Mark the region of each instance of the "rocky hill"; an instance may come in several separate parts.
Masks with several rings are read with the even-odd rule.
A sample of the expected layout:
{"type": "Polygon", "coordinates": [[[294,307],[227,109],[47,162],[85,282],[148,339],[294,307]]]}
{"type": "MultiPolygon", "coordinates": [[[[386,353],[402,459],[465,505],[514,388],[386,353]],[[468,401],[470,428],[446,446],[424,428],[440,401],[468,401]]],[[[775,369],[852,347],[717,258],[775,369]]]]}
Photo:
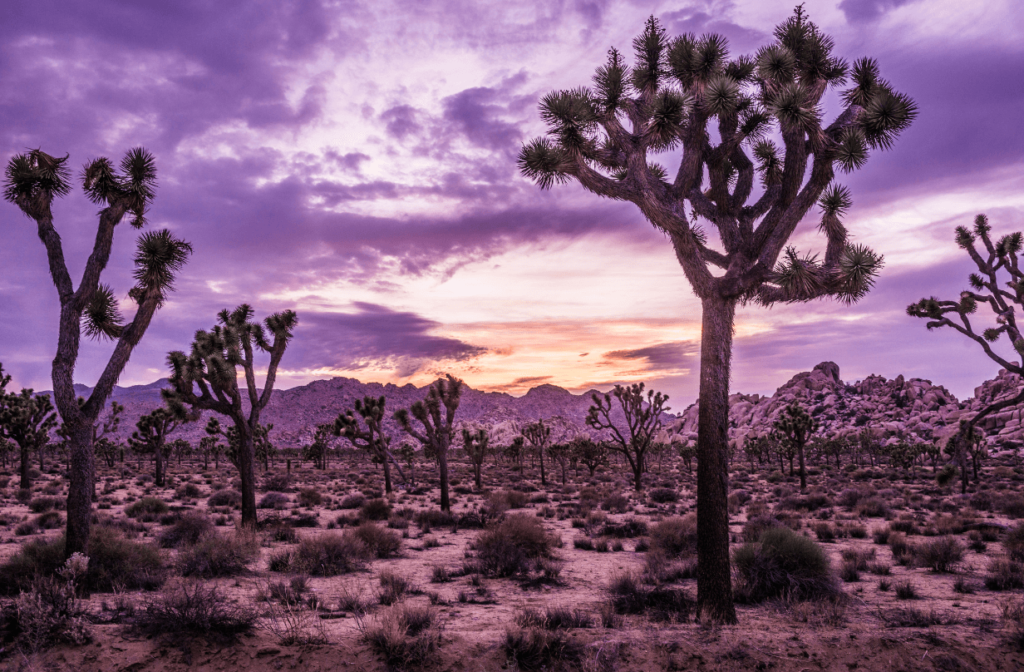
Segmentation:
{"type": "MultiPolygon", "coordinates": [[[[1001,371],[996,378],[976,387],[974,397],[961,402],[942,386],[923,379],[885,378],[874,374],[856,383],[845,383],[835,362],[822,362],[808,372],[798,373],[771,396],[737,393],[730,396],[730,440],[741,442],[745,437],[766,433],[780,412],[792,401],[800,402],[816,419],[824,435],[849,435],[867,427],[886,443],[902,440],[914,442],[943,441],[956,430],[960,418],[969,418],[994,400],[1016,395],[1024,385],[1020,376],[1001,371]]],[[[297,447],[309,443],[317,424],[332,421],[340,411],[352,408],[357,398],[386,395],[389,409],[407,408],[425,396],[425,387],[361,382],[351,378],[335,378],[275,392],[262,420],[274,425],[271,437],[279,447],[297,447]]],[[[540,385],[519,398],[500,392],[484,392],[465,387],[458,415],[461,425],[490,427],[493,440],[498,444],[508,443],[522,425],[540,419],[552,419],[556,440],[588,431],[584,421],[591,402],[591,391],[578,395],[553,385],[540,385]]],[[[115,389],[112,398],[126,407],[118,436],[127,440],[139,416],[161,405],[160,389],[167,385],[166,378],[146,385],[115,389]]],[[[991,445],[1010,448],[1024,444],[1021,405],[986,418],[982,425],[991,445]]],[[[677,417],[666,415],[663,441],[695,441],[698,405],[693,404],[677,417]]],[[[204,435],[205,419],[182,429],[175,435],[195,442],[204,435]]],[[[401,434],[392,421],[386,426],[396,437],[401,434]]],[[[83,396],[91,390],[85,386],[75,386],[83,396]]]]}

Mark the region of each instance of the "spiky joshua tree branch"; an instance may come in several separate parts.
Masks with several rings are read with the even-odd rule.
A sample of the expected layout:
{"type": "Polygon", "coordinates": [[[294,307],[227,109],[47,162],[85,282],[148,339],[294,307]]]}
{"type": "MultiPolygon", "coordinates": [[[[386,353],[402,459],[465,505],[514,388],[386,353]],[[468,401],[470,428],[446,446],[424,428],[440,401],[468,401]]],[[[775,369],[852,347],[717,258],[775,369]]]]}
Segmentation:
{"type": "MultiPolygon", "coordinates": [[[[971,289],[962,291],[958,300],[941,300],[931,296],[907,307],[907,315],[928,320],[926,327],[930,330],[948,326],[977,343],[988,357],[1010,372],[1024,376],[1024,340],[1016,322],[1015,306],[1024,308],[1024,274],[1019,267],[1018,257],[1024,237],[1020,231],[1003,236],[993,243],[990,224],[983,213],[975,218],[973,229],[958,225],[955,231],[956,243],[969,254],[979,271],[968,276],[971,289]],[[971,321],[980,306],[988,307],[996,324],[979,332],[971,321]],[[992,347],[1005,336],[1014,353],[1005,357],[992,347]]],[[[1018,394],[989,404],[970,420],[961,421],[953,456],[961,464],[962,492],[966,492],[968,478],[966,456],[974,429],[982,419],[1005,408],[1024,402],[1024,389],[1018,394]]]]}

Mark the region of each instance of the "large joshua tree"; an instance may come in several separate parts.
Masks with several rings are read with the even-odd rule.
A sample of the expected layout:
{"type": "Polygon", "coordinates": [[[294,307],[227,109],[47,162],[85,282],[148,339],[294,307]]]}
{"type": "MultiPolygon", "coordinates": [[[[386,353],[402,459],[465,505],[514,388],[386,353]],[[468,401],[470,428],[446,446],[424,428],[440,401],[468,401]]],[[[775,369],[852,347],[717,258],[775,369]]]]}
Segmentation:
{"type": "Polygon", "coordinates": [[[261,429],[260,417],[271,398],[278,368],[298,321],[296,312],[288,310],[268,316],[262,324],[253,320],[254,311],[248,304],[242,304],[233,311],[223,310],[218,317],[220,323],[210,331],[196,331],[190,354],[179,351],[168,353],[171,389],[162,390],[163,397],[171,410],[180,417],[194,417],[199,411],[209,410],[232,419],[237,437],[237,453],[235,461],[241,480],[242,506],[242,526],[254,528],[257,523],[255,492],[255,441],[261,429]],[[257,386],[255,353],[257,349],[270,355],[262,391],[257,386]],[[237,369],[240,365],[243,371],[246,395],[240,390],[237,369]]]}
{"type": "MultiPolygon", "coordinates": [[[[1016,232],[1004,236],[993,242],[990,225],[986,216],[978,214],[972,230],[960,225],[955,230],[956,243],[967,252],[979,272],[970,274],[969,283],[972,289],[962,291],[958,300],[923,299],[907,308],[908,315],[928,320],[926,326],[929,330],[941,327],[949,327],[978,343],[988,357],[1009,372],[1024,376],[1024,337],[1016,321],[1015,309],[1024,309],[1024,271],[1020,270],[1018,256],[1024,243],[1024,234],[1016,232]],[[976,313],[980,304],[990,310],[996,325],[978,332],[969,317],[976,313]],[[1005,335],[1013,351],[1005,356],[992,348],[1005,335]]],[[[968,454],[978,438],[975,429],[982,420],[1001,410],[1024,402],[1024,389],[1017,394],[1005,397],[988,405],[968,420],[961,421],[958,433],[953,438],[953,457],[960,467],[962,492],[966,493],[969,475],[967,462],[968,454]]]]}
{"type": "Polygon", "coordinates": [[[157,310],[162,306],[177,274],[193,249],[166,230],[141,234],[134,260],[134,286],[127,295],[138,306],[130,323],[122,317],[113,289],[99,282],[110,258],[115,229],[128,214],[132,228],[142,228],[155,195],[156,171],[154,158],[145,149],[135,148],[126,153],[118,170],[108,158],[96,158],[84,167],[81,177],[84,192],[91,201],[101,207],[95,241],[76,290],[66,264],[61,239],[53,223],[52,201],[70,193],[68,157],[56,158],[37,149],[11,158],[6,168],[4,197],[37,223],[38,234],[46,250],[50,275],[59,295],[60,311],[57,351],[52,364],[53,400],[65,426],[69,454],[69,484],[65,554],[88,553],[88,544],[94,472],[93,428],[134,348],[139,343],[157,310]],[[79,405],[73,385],[82,332],[91,337],[112,339],[116,345],[88,400],[79,405]]]}
{"type": "Polygon", "coordinates": [[[413,404],[410,409],[399,409],[394,416],[403,430],[433,452],[438,462],[440,479],[441,509],[446,512],[450,511],[450,504],[448,474],[448,451],[455,438],[454,417],[460,402],[463,384],[462,380],[446,373],[446,378],[439,379],[429,386],[426,398],[413,404]],[[416,429],[412,422],[412,417],[422,425],[422,430],[416,429]]]}
{"type": "Polygon", "coordinates": [[[685,275],[703,305],[698,434],[698,604],[709,618],[735,623],[731,594],[727,514],[727,459],[728,387],[735,306],[750,302],[766,306],[830,296],[852,303],[869,290],[882,258],[864,246],[851,244],[839,216],[850,206],[849,191],[833,182],[836,167],[847,173],[863,166],[871,149],[887,149],[916,116],[915,104],[880,77],[876,61],[865,57],[852,66],[832,54],[833,44],[799,9],[774,30],[775,41],[752,55],[729,59],[725,37],[684,35],[671,40],[653,16],[634,42],[635,62],[631,68],[615,48],[595,75],[593,87],[551,92],[541,101],[541,114],[548,127],[547,135],[525,144],[519,156],[520,170],[544,188],[573,180],[600,196],[635,203],[650,223],[667,235],[685,275]],[[821,203],[826,247],[824,258],[800,255],[786,244],[814,203],[821,203]],[[842,110],[830,124],[821,119],[823,94],[852,78],[852,86],[841,93],[842,110]],[[674,177],[652,159],[653,153],[678,152],[681,157],[674,177]],[[702,225],[717,231],[720,245],[711,245],[702,225]]]}

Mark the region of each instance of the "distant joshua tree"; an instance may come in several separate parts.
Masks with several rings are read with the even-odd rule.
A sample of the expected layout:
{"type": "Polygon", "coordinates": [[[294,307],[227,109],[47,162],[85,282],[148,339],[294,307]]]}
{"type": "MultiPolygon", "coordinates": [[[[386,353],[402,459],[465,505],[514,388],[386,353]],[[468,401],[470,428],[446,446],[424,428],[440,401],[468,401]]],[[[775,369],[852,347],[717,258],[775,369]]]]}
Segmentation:
{"type": "Polygon", "coordinates": [[[611,449],[625,456],[633,471],[635,491],[642,490],[642,476],[645,470],[647,455],[661,426],[661,414],[669,410],[665,403],[669,400],[667,395],[649,389],[644,396],[645,385],[641,382],[625,387],[617,384],[613,391],[604,395],[592,394],[593,405],[589,408],[586,420],[587,425],[598,431],[608,430],[612,438],[611,449]],[[624,426],[612,420],[613,410],[612,396],[617,400],[622,414],[624,426]]]}
{"type": "Polygon", "coordinates": [[[635,203],[647,219],[669,238],[682,269],[703,306],[698,429],[698,607],[709,619],[736,622],[732,600],[727,499],[728,467],[728,392],[736,304],[798,302],[829,296],[851,303],[867,293],[883,261],[865,246],[851,244],[839,217],[851,204],[848,190],[832,183],[836,166],[847,173],[865,165],[871,148],[887,149],[916,116],[915,102],[882,79],[874,59],[860,59],[851,67],[832,53],[834,43],[798,8],[793,16],[774,29],[775,41],[752,55],[729,60],[725,38],[716,34],[670,38],[654,16],[633,43],[636,59],[631,69],[617,50],[610,49],[607,63],[596,71],[593,87],[550,92],[541,102],[541,115],[548,127],[547,135],[525,144],[518,158],[521,172],[544,188],[573,180],[600,196],[635,203]],[[821,226],[828,244],[823,260],[800,255],[786,244],[815,202],[824,210],[821,226]],[[821,101],[827,90],[842,85],[852,74],[853,86],[842,93],[842,111],[830,125],[823,123],[821,101]],[[649,155],[680,149],[680,165],[674,177],[649,155]],[[710,245],[700,220],[719,233],[721,247],[710,245]],[[775,131],[782,148],[767,136],[775,131]],[[758,173],[763,189],[753,188],[758,173]]]}
{"type": "Polygon", "coordinates": [[[32,487],[29,474],[31,453],[39,453],[41,465],[43,448],[49,443],[49,432],[57,425],[57,415],[48,395],[35,395],[32,389],[25,388],[18,394],[0,394],[0,436],[14,442],[19,447],[20,459],[20,488],[25,489],[32,487]]]}
{"type": "Polygon", "coordinates": [[[575,460],[587,467],[591,478],[593,478],[597,467],[607,464],[608,456],[608,446],[603,442],[595,442],[590,437],[584,436],[579,436],[571,440],[570,444],[574,460],[575,460]]]}
{"type": "Polygon", "coordinates": [[[141,416],[136,423],[136,429],[132,434],[129,440],[129,444],[133,451],[139,454],[153,454],[155,462],[154,484],[162,488],[165,484],[165,460],[169,452],[166,443],[168,436],[175,431],[183,424],[195,418],[177,415],[168,409],[161,407],[141,416]]]}
{"type": "Polygon", "coordinates": [[[403,481],[406,480],[399,464],[389,450],[390,438],[383,431],[386,401],[384,395],[378,398],[367,396],[355,402],[355,412],[349,410],[339,414],[334,424],[334,433],[347,439],[352,445],[369,453],[373,461],[382,465],[385,479],[385,491],[388,495],[393,492],[390,466],[394,465],[403,481]],[[361,427],[357,415],[362,419],[365,430],[361,427]]]}
{"type": "Polygon", "coordinates": [[[170,409],[180,416],[192,415],[201,410],[210,410],[232,419],[237,445],[234,461],[240,473],[242,500],[241,525],[255,529],[257,522],[255,475],[256,443],[261,426],[259,417],[271,398],[278,368],[298,321],[296,312],[289,310],[271,315],[261,324],[253,321],[254,310],[248,305],[244,303],[233,311],[222,310],[218,317],[220,323],[210,331],[197,331],[189,354],[179,351],[168,353],[171,389],[162,390],[162,394],[170,409]],[[254,355],[256,348],[271,355],[262,392],[257,388],[254,355]],[[243,370],[246,386],[248,410],[243,405],[243,396],[238,384],[238,366],[243,370]]]}
{"type": "Polygon", "coordinates": [[[477,490],[482,490],[482,465],[486,456],[490,452],[489,437],[486,429],[482,428],[472,433],[467,429],[462,429],[463,447],[473,467],[475,484],[477,490]]]}
{"type": "Polygon", "coordinates": [[[430,386],[425,400],[414,403],[410,409],[399,409],[394,417],[404,431],[417,440],[435,455],[439,466],[441,497],[441,510],[450,512],[450,504],[448,474],[448,451],[453,442],[454,436],[453,424],[456,411],[460,403],[463,381],[447,373],[445,379],[439,379],[430,386]],[[411,419],[417,420],[422,426],[422,431],[415,428],[411,419]]]}
{"type": "Polygon", "coordinates": [[[326,470],[330,448],[330,438],[334,433],[335,427],[335,423],[325,423],[317,425],[314,435],[313,441],[303,449],[303,458],[313,461],[315,467],[322,470],[326,470]]]}
{"type": "Polygon", "coordinates": [[[806,490],[806,469],[805,448],[816,427],[816,421],[798,404],[794,402],[786,407],[773,424],[779,438],[798,459],[799,465],[800,486],[802,491],[806,490]]]}
{"type": "MultiPolygon", "coordinates": [[[[971,289],[962,291],[958,301],[929,298],[907,306],[908,315],[928,320],[926,328],[950,327],[979,344],[987,356],[1009,372],[1024,376],[1024,339],[1016,321],[1015,307],[1024,309],[1024,272],[1018,267],[1018,255],[1024,242],[1024,236],[1020,231],[1003,236],[993,244],[990,225],[985,214],[978,214],[972,231],[964,226],[957,226],[955,234],[957,244],[964,249],[978,268],[978,272],[969,274],[971,289]],[[996,325],[978,333],[968,317],[975,314],[979,305],[984,305],[992,312],[996,325]],[[996,352],[992,347],[1005,335],[1013,349],[1008,358],[996,352]],[[975,244],[980,241],[982,250],[975,244]]],[[[983,419],[1001,410],[1024,402],[1024,389],[1019,394],[991,403],[970,419],[961,421],[952,449],[960,470],[962,493],[966,493],[969,472],[967,461],[975,440],[975,429],[983,419]]]]}
{"type": "Polygon", "coordinates": [[[94,471],[93,428],[134,348],[139,343],[157,310],[162,306],[173,286],[173,281],[192,251],[191,246],[166,230],[144,233],[138,238],[134,273],[135,285],[127,294],[138,306],[132,321],[125,323],[112,288],[99,282],[109,260],[116,226],[129,214],[132,228],[144,227],[146,213],[155,196],[156,170],[154,158],[143,148],[132,149],[124,156],[119,172],[108,158],[97,158],[86,165],[81,176],[85,196],[101,207],[93,250],[86,263],[79,285],[76,290],[65,261],[60,235],[53,225],[52,201],[70,192],[67,157],[57,158],[38,150],[14,156],[7,165],[3,196],[36,222],[39,236],[46,249],[50,274],[61,303],[57,352],[52,365],[53,399],[63,422],[69,455],[69,484],[65,554],[88,553],[94,471]],[[74,388],[74,374],[83,329],[87,336],[115,340],[115,346],[106,366],[86,403],[79,405],[74,388]]]}
{"type": "Polygon", "coordinates": [[[527,424],[521,431],[522,435],[530,445],[534,453],[538,456],[540,469],[541,484],[546,485],[546,476],[544,458],[545,453],[551,434],[551,428],[545,425],[543,419],[533,423],[527,424]]]}

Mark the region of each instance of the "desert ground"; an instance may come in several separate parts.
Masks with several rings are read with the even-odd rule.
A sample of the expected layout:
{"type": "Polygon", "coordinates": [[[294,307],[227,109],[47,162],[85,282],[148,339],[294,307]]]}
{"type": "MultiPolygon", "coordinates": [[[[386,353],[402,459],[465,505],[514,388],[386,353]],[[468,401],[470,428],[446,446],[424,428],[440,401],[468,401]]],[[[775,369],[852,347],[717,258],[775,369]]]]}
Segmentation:
{"type": "MultiPolygon", "coordinates": [[[[1017,517],[1024,516],[1023,469],[1009,452],[992,456],[964,497],[956,479],[940,486],[930,466],[904,470],[882,465],[811,466],[807,491],[777,465],[734,462],[731,469],[730,525],[734,550],[779,524],[818,544],[829,560],[827,586],[814,597],[745,595],[737,580],[739,626],[702,624],[695,610],[695,480],[681,459],[651,466],[642,493],[632,489],[627,466],[616,457],[595,472],[569,470],[564,486],[558,469],[549,467],[546,487],[528,459],[523,472],[489,457],[483,467],[483,489],[475,490],[470,464],[457,456],[452,465],[453,503],[450,517],[439,510],[436,466],[424,461],[416,469],[416,484],[384,496],[381,470],[352,450],[322,469],[285,455],[260,476],[260,532],[236,532],[238,497],[232,464],[171,463],[166,488],[154,487],[148,463],[99,466],[91,564],[98,555],[128,553],[129,563],[100,578],[77,576],[76,640],[33,646],[7,619],[2,666],[15,670],[324,670],[343,669],[816,670],[1015,670],[1024,665],[1024,585],[1017,517]],[[526,552],[511,559],[502,534],[526,552]],[[144,549],[108,550],[126,542],[144,549]]],[[[25,562],[27,548],[45,549],[60,537],[66,482],[58,461],[24,494],[11,474],[0,475],[0,574],[10,615],[20,591],[30,589],[30,572],[51,561],[42,550],[25,562]]]]}

